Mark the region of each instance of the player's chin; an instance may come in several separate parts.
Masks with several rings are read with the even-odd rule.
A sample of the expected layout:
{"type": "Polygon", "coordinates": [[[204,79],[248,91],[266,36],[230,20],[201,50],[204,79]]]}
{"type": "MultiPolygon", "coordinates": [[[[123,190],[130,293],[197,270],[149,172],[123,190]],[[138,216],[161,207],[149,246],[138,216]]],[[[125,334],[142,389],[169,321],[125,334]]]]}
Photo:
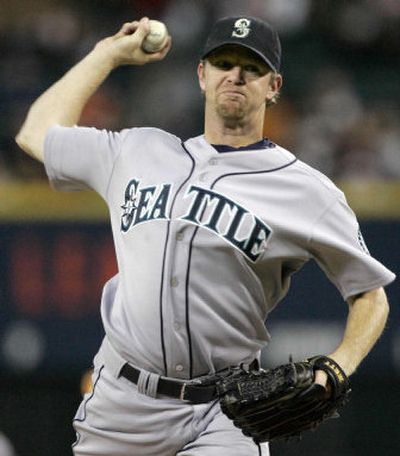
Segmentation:
{"type": "Polygon", "coordinates": [[[245,117],[245,113],[246,111],[242,103],[233,102],[229,102],[225,103],[220,103],[217,109],[218,113],[222,118],[231,120],[235,120],[235,119],[239,121],[245,117]]]}

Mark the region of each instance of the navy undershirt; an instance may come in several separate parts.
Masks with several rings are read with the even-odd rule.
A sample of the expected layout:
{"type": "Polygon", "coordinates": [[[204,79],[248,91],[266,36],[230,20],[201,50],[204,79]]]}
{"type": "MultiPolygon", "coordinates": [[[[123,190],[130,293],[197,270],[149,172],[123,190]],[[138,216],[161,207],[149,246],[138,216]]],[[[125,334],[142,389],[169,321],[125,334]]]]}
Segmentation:
{"type": "Polygon", "coordinates": [[[220,153],[236,151],[250,150],[265,149],[275,147],[275,144],[270,141],[266,138],[263,138],[263,139],[255,143],[249,145],[243,146],[237,148],[230,146],[226,145],[212,144],[213,147],[220,153]]]}

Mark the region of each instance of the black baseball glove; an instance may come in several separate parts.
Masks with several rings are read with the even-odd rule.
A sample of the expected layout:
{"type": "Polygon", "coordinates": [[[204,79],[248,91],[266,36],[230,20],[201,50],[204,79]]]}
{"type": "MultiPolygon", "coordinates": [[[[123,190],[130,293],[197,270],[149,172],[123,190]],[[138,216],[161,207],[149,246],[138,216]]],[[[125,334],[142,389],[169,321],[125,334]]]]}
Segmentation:
{"type": "Polygon", "coordinates": [[[301,433],[306,430],[314,429],[327,419],[338,417],[337,410],[348,401],[350,390],[349,380],[339,365],[331,359],[325,356],[316,356],[301,362],[293,362],[268,370],[258,369],[258,365],[253,364],[246,368],[242,367],[231,372],[217,381],[217,389],[222,410],[246,436],[252,437],[256,443],[283,439],[287,440],[293,437],[300,438],[301,433]],[[328,374],[328,383],[327,388],[314,383],[315,373],[318,369],[324,371],[328,374]]]}

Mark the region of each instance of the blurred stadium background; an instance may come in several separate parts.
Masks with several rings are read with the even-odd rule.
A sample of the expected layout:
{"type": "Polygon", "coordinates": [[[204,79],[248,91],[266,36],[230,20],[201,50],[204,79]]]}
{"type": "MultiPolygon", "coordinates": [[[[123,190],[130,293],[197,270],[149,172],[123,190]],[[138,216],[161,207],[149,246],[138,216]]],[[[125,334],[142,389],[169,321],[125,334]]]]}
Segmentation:
{"type": "MultiPolygon", "coordinates": [[[[265,135],[294,151],[298,157],[330,176],[345,193],[358,216],[371,253],[399,274],[400,220],[400,0],[92,0],[0,0],[0,456],[11,456],[10,444],[1,443],[3,437],[13,444],[17,456],[71,456],[70,446],[75,437],[70,423],[80,399],[80,380],[89,366],[103,333],[99,317],[99,301],[102,283],[116,271],[106,209],[100,199],[91,193],[58,194],[50,190],[42,167],[19,151],[13,139],[31,102],[103,37],[114,33],[123,22],[145,15],[166,22],[174,41],[169,58],[153,67],[117,69],[91,100],[83,113],[82,124],[112,129],[150,125],[160,127],[185,138],[202,133],[202,102],[195,75],[201,44],[213,19],[232,14],[249,14],[267,18],[279,29],[284,49],[283,71],[284,86],[279,104],[267,112],[265,135]]],[[[392,310],[388,326],[378,345],[353,378],[353,398],[340,420],[323,426],[317,433],[306,435],[301,442],[272,445],[272,456],[308,454],[330,456],[392,456],[400,454],[398,435],[400,402],[400,372],[399,291],[396,283],[387,288],[392,310]]],[[[338,293],[312,263],[295,277],[288,297],[271,316],[268,327],[274,339],[262,357],[266,366],[308,354],[333,350],[342,331],[347,310],[338,293]]]]}

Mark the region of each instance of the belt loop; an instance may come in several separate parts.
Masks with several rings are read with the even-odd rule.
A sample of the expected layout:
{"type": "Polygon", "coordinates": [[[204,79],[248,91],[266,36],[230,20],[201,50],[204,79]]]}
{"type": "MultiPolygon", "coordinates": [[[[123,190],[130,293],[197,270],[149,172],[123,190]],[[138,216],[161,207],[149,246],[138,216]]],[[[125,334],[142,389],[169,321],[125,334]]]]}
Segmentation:
{"type": "Polygon", "coordinates": [[[186,384],[187,383],[183,383],[182,387],[181,388],[179,399],[181,400],[185,400],[186,384]]]}
{"type": "Polygon", "coordinates": [[[156,374],[143,370],[140,370],[140,372],[137,384],[137,388],[139,393],[144,394],[155,399],[157,395],[157,389],[160,376],[156,374]]]}
{"type": "Polygon", "coordinates": [[[140,372],[137,384],[137,388],[139,393],[144,394],[148,394],[146,393],[147,389],[147,384],[150,373],[146,371],[142,370],[140,370],[140,372]]]}
{"type": "Polygon", "coordinates": [[[150,373],[148,381],[147,390],[147,395],[151,397],[156,398],[157,394],[158,385],[160,377],[159,375],[152,373],[150,373]]]}

